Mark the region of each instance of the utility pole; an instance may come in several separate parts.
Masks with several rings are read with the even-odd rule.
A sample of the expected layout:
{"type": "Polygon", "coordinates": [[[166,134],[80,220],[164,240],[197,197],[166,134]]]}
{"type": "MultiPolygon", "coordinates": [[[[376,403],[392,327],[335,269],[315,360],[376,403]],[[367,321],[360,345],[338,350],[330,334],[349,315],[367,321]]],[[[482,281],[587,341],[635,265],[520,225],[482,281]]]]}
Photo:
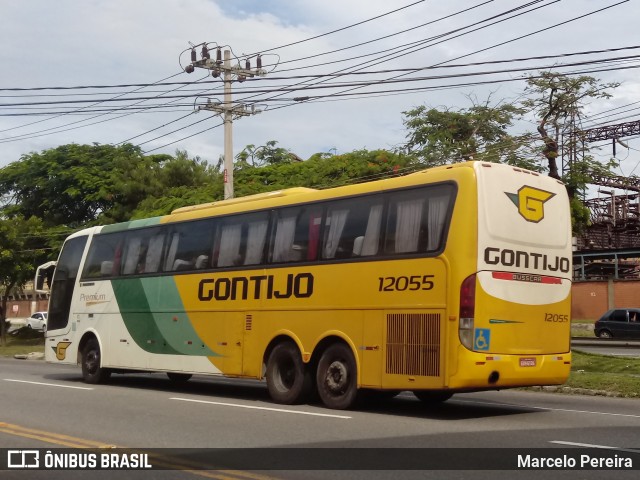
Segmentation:
{"type": "Polygon", "coordinates": [[[201,60],[197,60],[195,46],[191,50],[191,63],[185,68],[185,72],[192,73],[196,67],[210,70],[213,77],[219,77],[222,72],[224,88],[224,99],[222,103],[213,103],[209,101],[203,106],[199,106],[197,110],[207,110],[222,115],[224,127],[224,199],[230,199],[234,197],[233,169],[233,119],[256,114],[262,112],[253,105],[238,104],[234,105],[232,99],[232,84],[235,78],[239,82],[243,82],[248,78],[267,75],[262,69],[260,54],[256,58],[257,65],[255,69],[251,69],[250,58],[246,59],[244,69],[239,62],[237,66],[231,66],[231,50],[224,50],[224,62],[222,58],[222,52],[220,47],[217,48],[215,61],[210,58],[210,53],[206,43],[202,45],[201,60]]]}

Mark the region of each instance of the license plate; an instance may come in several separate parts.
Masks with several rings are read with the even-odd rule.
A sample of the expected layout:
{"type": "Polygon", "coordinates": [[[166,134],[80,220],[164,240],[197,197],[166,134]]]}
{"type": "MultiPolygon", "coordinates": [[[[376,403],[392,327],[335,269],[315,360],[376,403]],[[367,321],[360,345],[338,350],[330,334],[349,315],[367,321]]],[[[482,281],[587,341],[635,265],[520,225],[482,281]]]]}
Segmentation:
{"type": "Polygon", "coordinates": [[[520,363],[520,367],[535,367],[536,365],[536,358],[520,358],[519,363],[520,363]]]}

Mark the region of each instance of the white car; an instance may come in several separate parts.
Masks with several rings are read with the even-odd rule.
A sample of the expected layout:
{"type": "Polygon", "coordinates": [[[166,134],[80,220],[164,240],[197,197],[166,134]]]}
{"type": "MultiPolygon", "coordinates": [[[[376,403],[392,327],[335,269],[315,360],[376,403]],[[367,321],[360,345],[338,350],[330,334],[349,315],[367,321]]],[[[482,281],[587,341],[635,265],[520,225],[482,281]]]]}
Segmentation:
{"type": "Polygon", "coordinates": [[[37,312],[32,315],[28,318],[26,322],[26,326],[31,329],[38,330],[46,331],[47,325],[47,314],[46,310],[41,312],[37,312]]]}

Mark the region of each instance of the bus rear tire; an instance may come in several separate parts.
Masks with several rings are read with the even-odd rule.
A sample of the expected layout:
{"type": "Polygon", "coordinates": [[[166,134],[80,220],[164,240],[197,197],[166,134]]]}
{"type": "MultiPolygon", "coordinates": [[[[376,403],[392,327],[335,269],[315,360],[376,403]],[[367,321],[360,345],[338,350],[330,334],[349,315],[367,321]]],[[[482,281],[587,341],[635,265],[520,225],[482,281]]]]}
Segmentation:
{"type": "Polygon", "coordinates": [[[358,394],[357,385],[357,370],[355,361],[351,349],[346,345],[342,343],[335,343],[327,348],[323,353],[318,364],[316,380],[318,393],[325,406],[332,409],[347,409],[353,406],[356,402],[358,394]]]}
{"type": "Polygon", "coordinates": [[[417,390],[413,391],[414,395],[421,401],[428,404],[435,404],[442,403],[448,400],[453,396],[453,392],[441,391],[417,390]]]}
{"type": "Polygon", "coordinates": [[[101,354],[99,344],[95,338],[91,338],[86,343],[82,351],[81,366],[83,379],[86,383],[93,384],[105,383],[109,378],[111,374],[111,370],[101,367],[101,354]]]}
{"type": "Polygon", "coordinates": [[[177,383],[185,383],[191,379],[192,375],[193,374],[189,374],[174,372],[166,372],[167,376],[172,382],[177,383]]]}
{"type": "Polygon", "coordinates": [[[288,405],[302,403],[307,399],[312,388],[312,381],[310,376],[306,369],[297,346],[291,342],[284,342],[275,346],[271,352],[267,361],[266,374],[267,385],[270,396],[275,402],[288,405]]]}

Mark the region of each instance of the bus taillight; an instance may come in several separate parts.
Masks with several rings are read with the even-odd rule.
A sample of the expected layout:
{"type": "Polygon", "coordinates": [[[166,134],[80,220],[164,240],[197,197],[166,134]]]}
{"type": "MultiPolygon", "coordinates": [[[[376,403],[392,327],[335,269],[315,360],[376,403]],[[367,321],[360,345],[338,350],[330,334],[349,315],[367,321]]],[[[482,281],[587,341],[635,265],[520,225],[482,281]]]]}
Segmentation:
{"type": "Polygon", "coordinates": [[[472,349],[473,343],[473,336],[475,309],[475,296],[476,274],[473,274],[466,278],[462,283],[460,291],[459,336],[461,342],[467,349],[472,349]]]}

